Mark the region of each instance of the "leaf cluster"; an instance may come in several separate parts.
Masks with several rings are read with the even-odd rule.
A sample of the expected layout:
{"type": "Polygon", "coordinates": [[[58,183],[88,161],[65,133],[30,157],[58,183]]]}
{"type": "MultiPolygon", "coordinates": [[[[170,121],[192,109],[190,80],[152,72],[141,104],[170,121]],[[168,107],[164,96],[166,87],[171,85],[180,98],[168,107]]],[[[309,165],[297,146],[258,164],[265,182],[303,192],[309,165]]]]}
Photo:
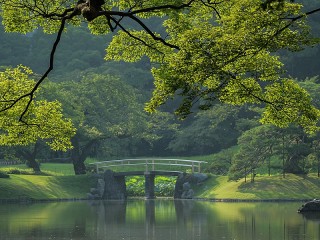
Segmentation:
{"type": "Polygon", "coordinates": [[[11,105],[15,100],[17,95],[23,95],[29,92],[33,87],[35,83],[29,76],[32,75],[32,71],[28,68],[21,66],[14,68],[9,68],[2,72],[0,72],[0,88],[1,94],[0,105],[1,109],[7,108],[7,110],[0,112],[0,145],[26,145],[37,142],[40,139],[44,139],[51,148],[55,150],[65,150],[71,148],[70,138],[74,135],[75,129],[70,119],[65,118],[62,113],[62,109],[61,104],[57,101],[48,102],[48,101],[40,99],[34,100],[30,105],[22,121],[20,118],[20,113],[23,112],[28,104],[28,98],[23,99],[13,106],[11,105]]]}

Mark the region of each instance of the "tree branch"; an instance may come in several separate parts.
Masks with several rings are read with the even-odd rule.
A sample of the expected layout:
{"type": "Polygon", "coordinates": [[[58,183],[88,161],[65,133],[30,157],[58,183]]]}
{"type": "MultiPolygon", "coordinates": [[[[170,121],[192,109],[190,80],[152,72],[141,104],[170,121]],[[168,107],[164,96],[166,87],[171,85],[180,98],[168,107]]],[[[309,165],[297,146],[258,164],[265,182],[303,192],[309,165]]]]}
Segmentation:
{"type": "MultiPolygon", "coordinates": [[[[54,61],[54,59],[57,47],[59,43],[67,20],[73,18],[76,14],[77,16],[77,12],[73,11],[70,15],[64,16],[61,20],[61,22],[59,30],[55,41],[52,47],[50,55],[49,64],[49,65],[46,71],[40,78],[36,83],[32,90],[29,93],[22,95],[16,99],[11,101],[12,103],[4,108],[0,109],[0,112],[3,112],[13,107],[20,101],[25,98],[29,97],[29,100],[23,111],[20,116],[19,121],[24,122],[22,123],[29,124],[23,120],[23,118],[26,114],[34,98],[34,94],[41,84],[53,69],[54,61]]],[[[65,11],[65,13],[69,13],[69,9],[65,11]]]]}

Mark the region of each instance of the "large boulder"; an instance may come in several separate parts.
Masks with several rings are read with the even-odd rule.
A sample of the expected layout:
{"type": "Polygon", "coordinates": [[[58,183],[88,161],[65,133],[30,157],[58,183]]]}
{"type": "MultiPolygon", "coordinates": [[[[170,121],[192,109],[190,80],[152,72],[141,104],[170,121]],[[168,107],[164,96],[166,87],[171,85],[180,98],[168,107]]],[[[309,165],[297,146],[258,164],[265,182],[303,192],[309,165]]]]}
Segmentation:
{"type": "Polygon", "coordinates": [[[194,196],[194,192],[192,188],[192,185],[196,185],[200,184],[206,180],[207,180],[208,176],[206,174],[200,173],[188,174],[190,173],[183,173],[179,175],[175,185],[175,189],[174,198],[177,199],[192,199],[194,196]]]}
{"type": "Polygon", "coordinates": [[[194,195],[194,192],[189,182],[185,182],[183,185],[183,191],[181,197],[181,199],[192,199],[194,195]]]}
{"type": "Polygon", "coordinates": [[[314,199],[314,200],[307,202],[301,206],[298,210],[299,213],[308,212],[316,212],[320,211],[320,200],[318,199],[314,199]]]}

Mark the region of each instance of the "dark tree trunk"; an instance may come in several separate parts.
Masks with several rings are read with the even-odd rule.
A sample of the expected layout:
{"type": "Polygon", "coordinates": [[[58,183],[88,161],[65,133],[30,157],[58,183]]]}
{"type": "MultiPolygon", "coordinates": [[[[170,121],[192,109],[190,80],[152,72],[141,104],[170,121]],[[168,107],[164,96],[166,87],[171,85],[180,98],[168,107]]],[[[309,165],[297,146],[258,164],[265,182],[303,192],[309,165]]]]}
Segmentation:
{"type": "Polygon", "coordinates": [[[41,172],[40,168],[40,164],[36,161],[36,157],[39,144],[38,142],[34,144],[33,150],[30,151],[26,149],[24,150],[20,150],[19,153],[21,155],[26,159],[26,163],[28,167],[32,168],[34,172],[41,172]]]}
{"type": "Polygon", "coordinates": [[[79,159],[72,159],[73,161],[74,171],[76,175],[86,174],[86,167],[84,163],[84,161],[82,161],[79,159]]]}
{"type": "Polygon", "coordinates": [[[98,139],[94,139],[90,141],[86,144],[84,146],[80,147],[79,138],[76,136],[72,138],[72,142],[73,148],[71,152],[71,157],[74,168],[74,171],[76,175],[86,174],[86,167],[84,163],[87,157],[88,156],[92,146],[98,141],[98,139]]]}
{"type": "Polygon", "coordinates": [[[41,172],[40,168],[40,164],[37,162],[35,158],[29,158],[28,160],[27,158],[28,164],[28,166],[32,168],[34,172],[41,172]]]}
{"type": "Polygon", "coordinates": [[[72,140],[73,148],[71,152],[71,157],[74,169],[75,174],[77,175],[86,174],[86,167],[84,163],[85,157],[83,161],[82,157],[83,159],[81,152],[79,141],[77,136],[75,136],[72,140]]]}

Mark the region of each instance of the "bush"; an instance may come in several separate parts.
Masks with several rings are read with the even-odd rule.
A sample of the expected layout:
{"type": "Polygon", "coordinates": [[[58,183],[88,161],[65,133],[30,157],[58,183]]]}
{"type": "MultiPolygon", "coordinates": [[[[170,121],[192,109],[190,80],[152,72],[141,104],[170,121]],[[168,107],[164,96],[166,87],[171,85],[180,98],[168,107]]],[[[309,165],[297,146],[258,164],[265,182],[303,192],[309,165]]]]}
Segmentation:
{"type": "Polygon", "coordinates": [[[145,184],[144,177],[129,177],[131,178],[127,178],[126,184],[127,192],[128,196],[142,196],[146,195],[143,193],[145,192],[144,185],[145,184]]]}
{"type": "Polygon", "coordinates": [[[155,180],[155,193],[157,196],[168,197],[172,197],[174,196],[174,192],[175,186],[176,177],[171,177],[158,176],[155,180]]]}
{"type": "Polygon", "coordinates": [[[9,178],[10,177],[7,173],[0,171],[0,178],[9,178]]]}
{"type": "Polygon", "coordinates": [[[34,174],[33,170],[24,170],[16,168],[11,168],[5,171],[7,172],[5,173],[10,174],[15,174],[30,175],[34,175],[34,174]]]}
{"type": "MultiPolygon", "coordinates": [[[[173,197],[174,195],[175,182],[176,178],[175,177],[171,177],[157,176],[155,179],[155,195],[161,197],[173,197]]],[[[145,181],[144,177],[138,176],[137,177],[133,177],[127,178],[126,184],[127,192],[129,196],[137,196],[141,197],[145,196],[145,181]]]]}

